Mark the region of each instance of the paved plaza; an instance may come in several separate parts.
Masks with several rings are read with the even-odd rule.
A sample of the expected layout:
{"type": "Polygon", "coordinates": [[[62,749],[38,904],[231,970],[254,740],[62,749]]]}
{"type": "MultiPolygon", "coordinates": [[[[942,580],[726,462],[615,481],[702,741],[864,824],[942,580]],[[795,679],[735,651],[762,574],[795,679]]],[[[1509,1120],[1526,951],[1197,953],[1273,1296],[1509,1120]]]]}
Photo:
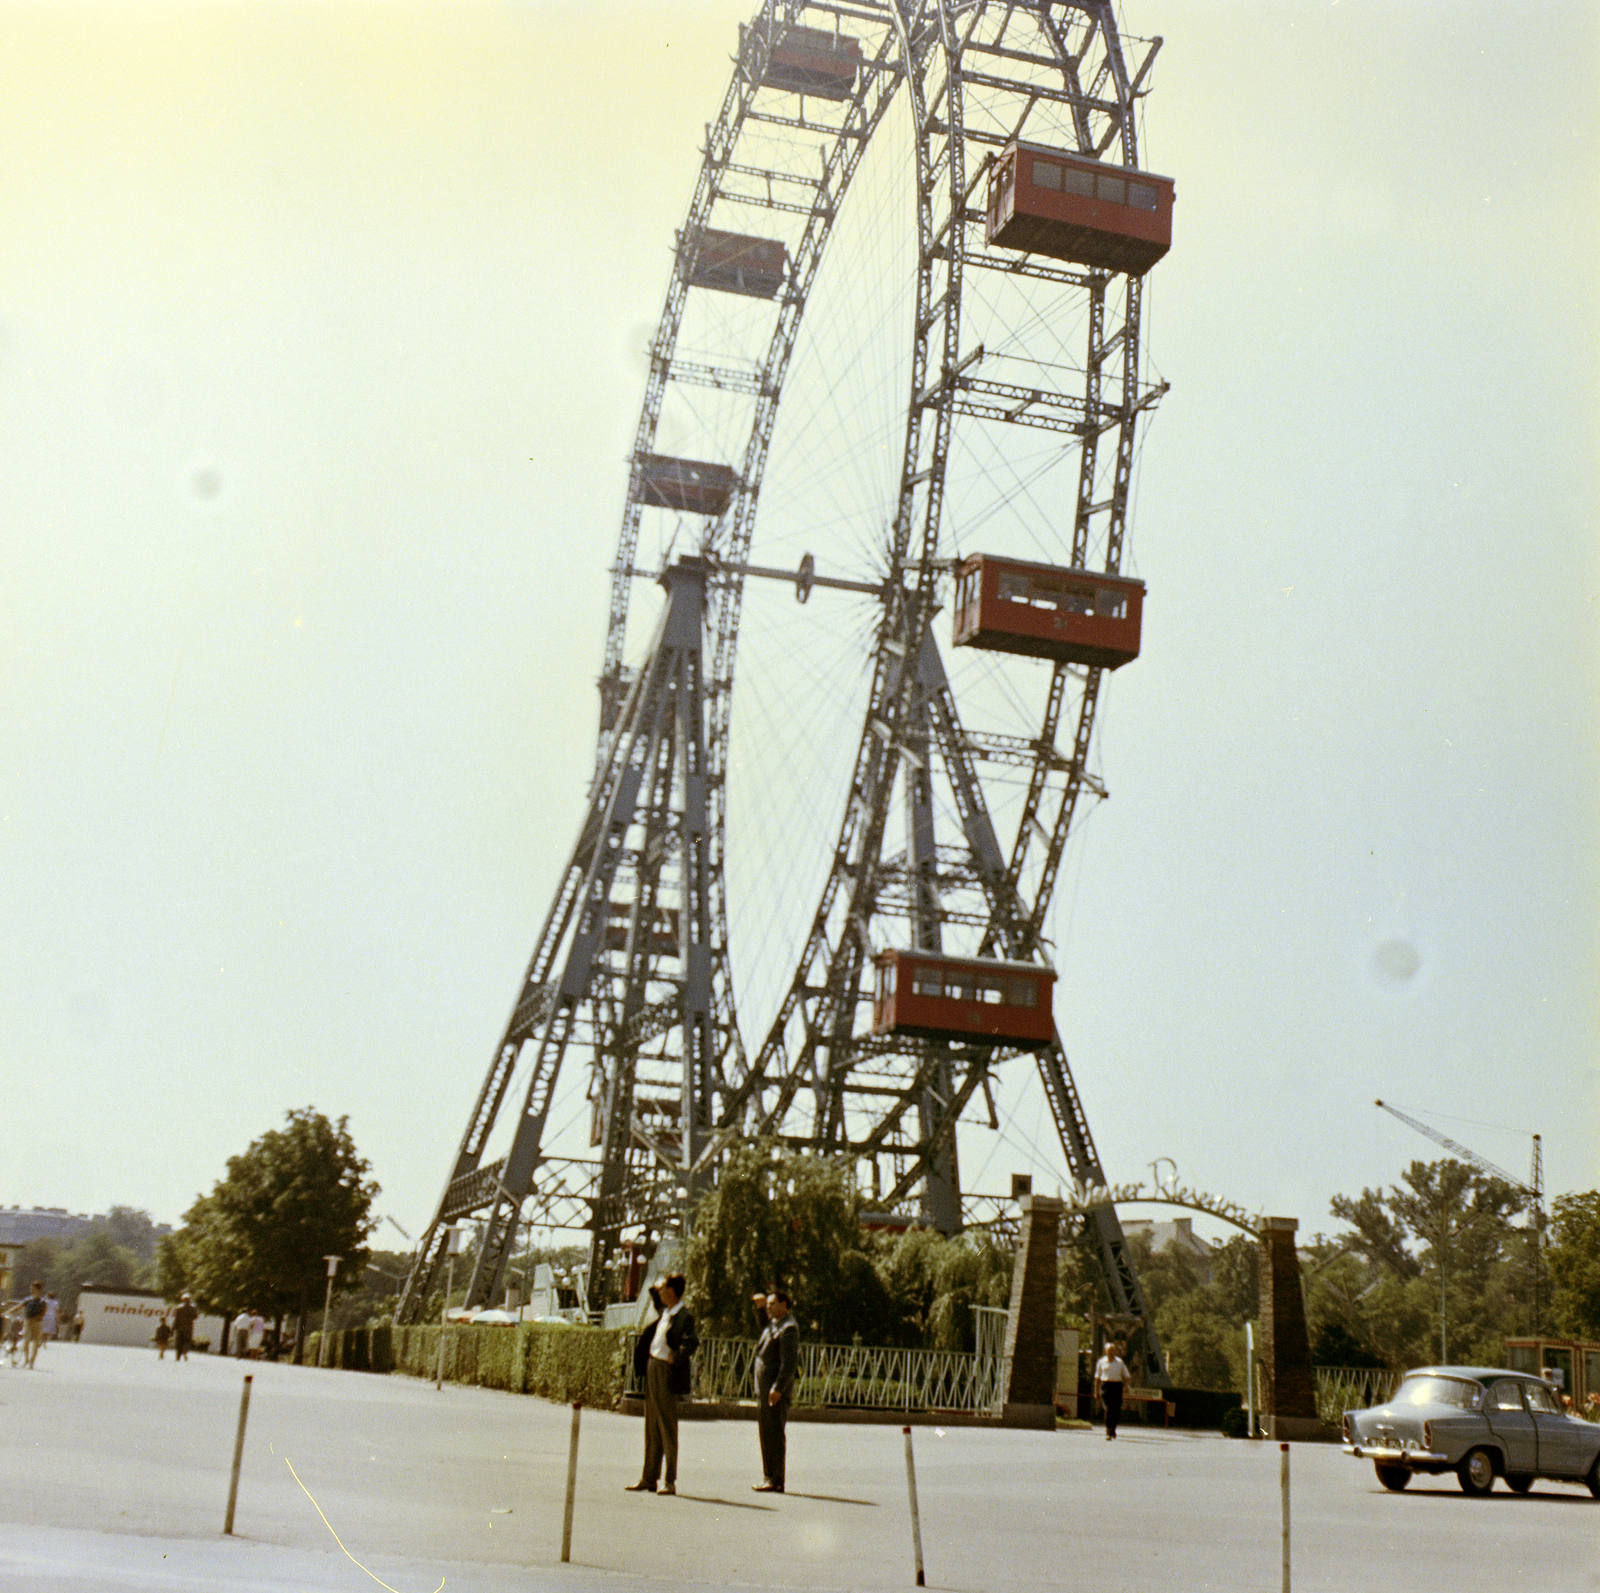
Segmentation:
{"type": "MultiPolygon", "coordinates": [[[[913,1581],[902,1440],[898,1427],[792,1426],[789,1495],[757,1496],[756,1434],[751,1422],[685,1423],[678,1498],[623,1493],[638,1473],[642,1430],[636,1418],[584,1413],[572,1565],[558,1564],[569,1411],[535,1399],[379,1376],[257,1365],[234,1538],[220,1535],[243,1366],[203,1355],[181,1366],[141,1350],[51,1344],[34,1373],[0,1366],[0,1588],[316,1593],[390,1586],[396,1593],[662,1590],[682,1588],[909,1589],[913,1581]]],[[[1277,1446],[1134,1428],[1112,1445],[1095,1433],[914,1430],[929,1587],[952,1589],[1276,1592],[1280,1585],[1277,1446]]],[[[1600,1588],[1600,1508],[1583,1489],[1540,1483],[1532,1496],[1467,1500],[1447,1478],[1393,1496],[1334,1445],[1293,1448],[1294,1588],[1559,1592],[1600,1588]]]]}

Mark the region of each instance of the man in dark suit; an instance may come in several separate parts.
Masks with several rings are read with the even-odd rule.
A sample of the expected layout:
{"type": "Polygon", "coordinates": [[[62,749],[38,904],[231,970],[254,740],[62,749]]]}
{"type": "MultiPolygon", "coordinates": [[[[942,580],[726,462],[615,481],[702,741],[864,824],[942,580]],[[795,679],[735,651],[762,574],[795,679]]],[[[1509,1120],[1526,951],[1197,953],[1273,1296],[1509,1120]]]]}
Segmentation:
{"type": "Polygon", "coordinates": [[[758,1428],[764,1479],[753,1491],[783,1493],[785,1489],[786,1449],[786,1422],[797,1373],[799,1331],[786,1292],[776,1288],[765,1299],[764,1308],[758,1307],[758,1318],[764,1316],[765,1324],[755,1354],[755,1380],[758,1428]]]}
{"type": "Polygon", "coordinates": [[[675,1494],[678,1452],[678,1398],[689,1394],[691,1385],[691,1359],[699,1344],[692,1315],[681,1303],[686,1284],[681,1273],[659,1279],[649,1293],[660,1314],[637,1339],[634,1349],[635,1374],[645,1383],[645,1452],[643,1473],[639,1481],[627,1490],[675,1494]]]}

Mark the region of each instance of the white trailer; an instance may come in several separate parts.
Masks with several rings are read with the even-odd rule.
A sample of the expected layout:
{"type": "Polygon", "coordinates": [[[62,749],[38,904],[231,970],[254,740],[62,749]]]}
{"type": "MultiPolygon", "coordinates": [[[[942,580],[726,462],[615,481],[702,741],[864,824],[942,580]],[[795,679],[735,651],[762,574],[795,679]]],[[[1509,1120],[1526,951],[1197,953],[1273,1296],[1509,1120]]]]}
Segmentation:
{"type": "MultiPolygon", "coordinates": [[[[163,1313],[174,1309],[159,1292],[129,1288],[117,1289],[85,1288],[79,1291],[77,1307],[85,1319],[81,1342],[86,1343],[154,1348],[154,1333],[163,1313]]],[[[225,1345],[226,1325],[222,1317],[200,1317],[195,1324],[194,1335],[197,1340],[208,1339],[213,1353],[225,1345]]],[[[63,1337],[67,1323],[62,1322],[63,1337]]]]}

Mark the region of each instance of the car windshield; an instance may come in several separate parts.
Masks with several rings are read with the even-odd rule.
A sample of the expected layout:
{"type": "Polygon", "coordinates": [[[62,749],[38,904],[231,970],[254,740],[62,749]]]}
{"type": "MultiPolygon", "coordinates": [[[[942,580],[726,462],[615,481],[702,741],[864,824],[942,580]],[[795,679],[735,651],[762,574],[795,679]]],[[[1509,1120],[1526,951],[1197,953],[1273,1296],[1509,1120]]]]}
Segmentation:
{"type": "Polygon", "coordinates": [[[1481,1406],[1483,1390],[1477,1383],[1457,1378],[1434,1375],[1425,1375],[1405,1378],[1391,1403],[1398,1405],[1417,1405],[1440,1404],[1454,1406],[1466,1410],[1478,1410],[1481,1406]]]}

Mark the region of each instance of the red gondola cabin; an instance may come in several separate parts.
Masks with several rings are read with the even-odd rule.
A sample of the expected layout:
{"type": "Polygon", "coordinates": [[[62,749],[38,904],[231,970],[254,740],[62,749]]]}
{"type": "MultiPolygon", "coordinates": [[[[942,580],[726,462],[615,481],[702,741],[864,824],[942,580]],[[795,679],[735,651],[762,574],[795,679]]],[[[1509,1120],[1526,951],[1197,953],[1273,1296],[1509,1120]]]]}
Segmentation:
{"type": "Polygon", "coordinates": [[[726,465],[651,454],[642,457],[634,494],[635,500],[645,505],[672,509],[688,513],[718,516],[725,512],[739,483],[737,473],[726,465]]]}
{"type": "Polygon", "coordinates": [[[702,233],[687,270],[690,285],[766,299],[773,299],[783,286],[787,256],[783,241],[707,229],[702,233]]]}
{"type": "Polygon", "coordinates": [[[1051,566],[981,554],[966,558],[957,568],[952,644],[1113,669],[1138,657],[1145,583],[1133,578],[1085,570],[1051,566]]]}
{"type": "Polygon", "coordinates": [[[859,41],[854,38],[803,26],[790,26],[770,53],[762,78],[762,86],[834,101],[848,100],[853,96],[856,74],[862,59],[859,41]]]}
{"type": "Polygon", "coordinates": [[[990,244],[1135,275],[1146,272],[1170,250],[1174,180],[1045,146],[1014,141],[997,160],[991,174],[987,212],[987,239],[990,244]]]}
{"type": "Polygon", "coordinates": [[[957,958],[931,953],[887,949],[875,958],[877,978],[872,1032],[911,1035],[925,1038],[1000,1044],[1035,1050],[1049,1044],[1054,1034],[1053,1004],[1054,971],[1036,964],[987,959],[957,958]]]}

